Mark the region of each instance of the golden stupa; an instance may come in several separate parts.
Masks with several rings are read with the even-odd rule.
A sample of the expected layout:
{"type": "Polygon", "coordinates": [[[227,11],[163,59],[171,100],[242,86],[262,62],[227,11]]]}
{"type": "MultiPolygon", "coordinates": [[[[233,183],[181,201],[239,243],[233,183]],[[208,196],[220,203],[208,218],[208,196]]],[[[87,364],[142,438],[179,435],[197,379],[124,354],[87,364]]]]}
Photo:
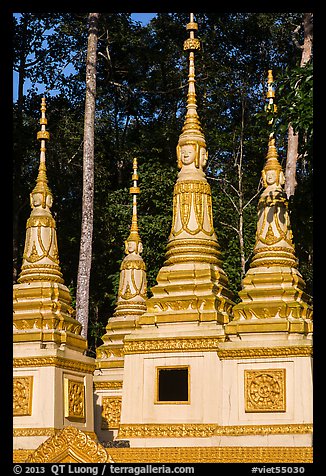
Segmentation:
{"type": "Polygon", "coordinates": [[[194,36],[198,28],[192,17],[187,25],[190,36],[184,43],[184,50],[189,52],[189,66],[186,116],[177,147],[177,163],[180,170],[174,189],[172,226],[166,250],[166,260],[157,277],[157,285],[151,289],[153,295],[147,302],[147,311],[139,320],[140,325],[171,322],[215,322],[222,325],[230,321],[233,302],[233,294],[228,288],[228,279],[223,269],[220,249],[213,223],[211,189],[204,172],[207,160],[207,152],[206,143],[197,111],[195,84],[195,51],[200,49],[200,40],[194,36]]]}
{"type": "MultiPolygon", "coordinates": [[[[268,146],[265,165],[262,171],[262,181],[264,189],[260,197],[258,205],[258,216],[255,246],[250,266],[242,282],[242,288],[239,294],[241,302],[233,307],[234,320],[228,325],[226,330],[227,334],[258,331],[265,332],[281,331],[308,334],[312,332],[312,313],[311,298],[304,292],[305,284],[303,278],[297,268],[298,261],[295,255],[288,209],[288,203],[284,187],[285,177],[278,159],[274,133],[271,132],[268,141],[268,146]]],[[[269,70],[268,78],[267,107],[276,111],[276,107],[274,103],[275,92],[273,88],[273,71],[269,70]]]]}
{"type": "MultiPolygon", "coordinates": [[[[239,292],[241,302],[235,305],[222,264],[221,253],[213,223],[211,190],[204,172],[207,159],[207,146],[197,111],[195,84],[195,53],[201,46],[195,35],[198,27],[190,13],[189,36],[183,46],[189,54],[189,68],[186,116],[176,149],[179,172],[174,188],[172,225],[167,245],[165,262],[158,274],[151,299],[146,297],[146,272],[137,220],[138,171],[137,160],[133,160],[132,213],[130,233],[125,243],[125,255],[122,261],[115,311],[108,321],[102,344],[96,350],[96,358],[86,357],[87,342],[80,336],[81,326],[75,319],[59,265],[55,223],[51,213],[52,196],[47,183],[45,163],[45,141],[50,137],[46,130],[45,103],[43,98],[41,125],[41,157],[37,183],[31,195],[32,212],[28,221],[22,270],[18,283],[14,288],[14,462],[61,463],[194,463],[198,462],[297,463],[312,462],[312,301],[304,291],[304,282],[298,270],[284,189],[284,176],[278,157],[274,134],[269,135],[266,162],[262,172],[264,189],[259,199],[257,228],[254,255],[239,292]]],[[[268,107],[275,111],[272,71],[268,71],[268,107]]]]}
{"type": "Polygon", "coordinates": [[[44,342],[66,343],[76,348],[84,351],[87,347],[87,341],[80,336],[82,326],[75,318],[75,311],[72,307],[70,293],[64,282],[59,263],[59,256],[57,242],[56,224],[51,212],[53,197],[48,185],[46,170],[46,142],[50,136],[46,128],[47,120],[45,115],[46,109],[45,98],[42,98],[40,123],[42,128],[37,134],[37,139],[41,141],[39,169],[36,184],[30,195],[30,203],[32,210],[26,225],[26,235],[22,266],[17,285],[13,287],[14,317],[14,343],[29,340],[44,342]]]}
{"type": "Polygon", "coordinates": [[[143,247],[139,233],[137,214],[137,196],[140,192],[138,185],[137,159],[133,158],[133,173],[132,175],[133,185],[130,189],[133,198],[132,209],[132,221],[129,235],[125,243],[125,255],[120,267],[120,275],[116,306],[113,316],[109,318],[106,328],[106,333],[102,338],[104,344],[98,347],[96,351],[97,359],[97,368],[102,369],[112,365],[123,367],[123,343],[124,337],[132,331],[137,325],[138,318],[146,311],[147,287],[146,270],[146,266],[141,255],[143,247]]]}

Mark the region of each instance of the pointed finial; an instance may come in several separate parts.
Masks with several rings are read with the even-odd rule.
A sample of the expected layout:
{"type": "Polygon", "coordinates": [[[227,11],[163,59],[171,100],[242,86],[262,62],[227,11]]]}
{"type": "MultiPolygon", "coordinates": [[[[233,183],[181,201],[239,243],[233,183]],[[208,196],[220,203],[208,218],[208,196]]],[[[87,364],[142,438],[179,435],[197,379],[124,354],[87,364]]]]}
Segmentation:
{"type": "Polygon", "coordinates": [[[190,145],[194,146],[196,151],[195,154],[196,155],[195,164],[198,169],[199,165],[199,151],[200,147],[206,148],[206,144],[204,136],[197,111],[195,84],[195,56],[194,52],[200,50],[200,40],[195,37],[195,33],[198,29],[198,25],[194,20],[194,14],[190,12],[190,21],[186,27],[189,32],[189,38],[184,41],[184,50],[189,52],[189,64],[188,83],[187,104],[186,106],[187,110],[185,120],[178,143],[177,149],[178,165],[180,169],[182,167],[181,158],[181,147],[185,145],[190,145]]]}
{"type": "MultiPolygon", "coordinates": [[[[276,183],[280,184],[284,183],[284,178],[282,168],[278,160],[278,155],[274,133],[273,131],[269,134],[268,147],[266,158],[266,163],[262,172],[263,182],[264,186],[267,187],[266,177],[266,173],[270,170],[274,170],[277,176],[276,183]]],[[[267,110],[276,113],[278,108],[274,102],[275,95],[275,91],[273,85],[274,80],[273,77],[272,70],[268,70],[268,76],[267,80],[268,88],[267,95],[266,95],[268,102],[267,106],[267,110]]],[[[274,119],[273,118],[268,121],[270,125],[273,123],[274,119]]]]}
{"type": "Polygon", "coordinates": [[[136,250],[135,248],[136,253],[141,253],[140,249],[139,244],[141,244],[140,235],[139,237],[138,230],[137,207],[137,196],[140,192],[138,185],[138,169],[137,158],[133,158],[133,173],[132,175],[133,185],[130,189],[130,193],[133,198],[133,206],[132,221],[130,230],[130,234],[125,243],[126,253],[130,253],[132,246],[127,246],[130,245],[130,242],[136,242],[136,250]]]}
{"type": "Polygon", "coordinates": [[[50,136],[49,132],[46,129],[47,120],[45,115],[46,109],[46,102],[45,97],[42,97],[41,106],[41,116],[40,120],[41,130],[37,134],[37,139],[41,141],[40,150],[40,161],[38,174],[35,187],[31,193],[30,196],[31,207],[33,208],[41,205],[42,208],[51,207],[53,198],[50,190],[48,186],[46,171],[45,159],[46,145],[46,140],[49,140],[50,136]]]}
{"type": "MultiPolygon", "coordinates": [[[[275,103],[274,104],[275,92],[273,84],[274,82],[272,71],[273,70],[268,70],[268,77],[267,81],[268,87],[267,94],[266,96],[268,101],[267,108],[268,111],[272,111],[274,113],[278,112],[277,111],[277,107],[275,103]]],[[[271,124],[273,123],[273,119],[270,119],[268,123],[271,124]]]]}

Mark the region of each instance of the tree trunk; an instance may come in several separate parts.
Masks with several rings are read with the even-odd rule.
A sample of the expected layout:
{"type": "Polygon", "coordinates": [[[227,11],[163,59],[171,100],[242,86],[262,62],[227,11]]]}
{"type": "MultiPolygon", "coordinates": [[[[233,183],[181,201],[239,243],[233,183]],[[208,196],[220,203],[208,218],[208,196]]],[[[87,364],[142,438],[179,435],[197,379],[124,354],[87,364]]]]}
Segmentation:
{"type": "Polygon", "coordinates": [[[238,223],[239,229],[239,245],[240,249],[241,269],[241,277],[243,278],[245,274],[245,265],[246,261],[245,259],[244,236],[244,226],[243,213],[244,209],[243,196],[243,184],[242,180],[243,176],[243,156],[244,130],[244,126],[245,104],[244,97],[242,97],[242,103],[241,122],[240,145],[238,165],[238,185],[239,207],[238,205],[239,213],[239,219],[238,223]]]}
{"type": "MultiPolygon", "coordinates": [[[[21,177],[22,173],[23,147],[22,148],[23,126],[23,119],[24,97],[23,91],[26,74],[27,31],[28,21],[25,15],[23,14],[21,38],[22,48],[19,56],[18,77],[17,111],[16,122],[16,128],[17,132],[15,140],[16,144],[14,150],[15,186],[20,190],[21,177]]],[[[13,283],[17,282],[19,271],[18,266],[20,245],[19,247],[19,235],[20,213],[23,207],[15,208],[13,215],[13,283]]]]}
{"type": "Polygon", "coordinates": [[[285,174],[285,191],[288,199],[294,194],[297,183],[296,178],[296,167],[298,156],[298,144],[299,138],[297,132],[295,134],[291,123],[289,123],[288,128],[288,135],[287,154],[285,174]]]}
{"type": "Polygon", "coordinates": [[[96,84],[96,69],[99,13],[89,13],[89,20],[88,43],[87,53],[86,72],[86,87],[85,106],[84,129],[83,170],[83,187],[82,210],[81,237],[79,263],[77,280],[76,301],[76,315],[77,319],[82,325],[82,336],[87,338],[89,306],[89,290],[92,255],[93,213],[94,183],[94,134],[95,112],[96,84]]]}
{"type": "MultiPolygon", "coordinates": [[[[291,122],[288,127],[288,141],[286,165],[285,176],[286,181],[285,184],[285,190],[288,199],[294,194],[297,183],[296,178],[296,166],[298,158],[298,147],[299,139],[298,134],[294,132],[291,122]]],[[[313,34],[313,26],[312,21],[313,17],[313,13],[304,13],[303,21],[304,35],[304,42],[301,47],[302,51],[300,66],[302,67],[310,60],[312,52],[313,34]]]]}

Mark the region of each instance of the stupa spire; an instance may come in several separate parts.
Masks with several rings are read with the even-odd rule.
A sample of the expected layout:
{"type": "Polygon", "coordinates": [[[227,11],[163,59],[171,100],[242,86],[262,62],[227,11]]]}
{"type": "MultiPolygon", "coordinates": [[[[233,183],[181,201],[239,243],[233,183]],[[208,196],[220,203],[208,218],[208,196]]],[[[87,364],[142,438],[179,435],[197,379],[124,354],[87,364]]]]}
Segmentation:
{"type": "Polygon", "coordinates": [[[138,320],[141,325],[151,324],[160,322],[191,321],[216,321],[220,324],[225,324],[231,317],[232,293],[228,288],[228,279],[222,267],[221,254],[213,223],[211,190],[204,171],[207,160],[207,151],[205,137],[200,123],[197,107],[195,84],[195,52],[200,49],[200,41],[195,35],[199,27],[194,20],[194,14],[190,13],[190,21],[186,26],[189,36],[184,43],[184,49],[189,55],[188,87],[185,119],[176,149],[179,172],[174,188],[172,225],[166,251],[166,260],[157,277],[157,285],[152,288],[153,295],[147,302],[147,312],[138,320]],[[181,288],[184,293],[180,301],[181,288]]]}
{"type": "MultiPolygon", "coordinates": [[[[264,189],[260,197],[258,205],[258,216],[255,245],[250,266],[242,282],[242,290],[238,293],[242,301],[233,308],[234,320],[227,325],[227,333],[255,332],[280,331],[307,333],[311,331],[311,321],[312,315],[311,298],[304,292],[305,284],[297,268],[298,261],[295,254],[288,211],[288,202],[284,188],[285,179],[282,167],[279,163],[274,131],[269,134],[265,166],[262,171],[262,180],[264,189]]],[[[267,110],[276,113],[276,106],[274,102],[275,94],[272,71],[268,70],[267,110]]],[[[274,118],[268,120],[271,126],[274,118]]]]}
{"type": "MultiPolygon", "coordinates": [[[[276,146],[276,142],[273,130],[269,135],[268,144],[268,149],[266,157],[266,163],[263,172],[263,181],[267,170],[276,169],[281,171],[282,168],[278,161],[278,154],[276,146]]],[[[267,111],[274,115],[277,111],[277,106],[275,103],[275,95],[274,82],[272,70],[268,70],[268,74],[267,85],[268,87],[266,97],[267,103],[266,107],[267,111]]],[[[274,122],[274,116],[269,119],[268,123],[271,127],[274,122]]]]}
{"type": "Polygon", "coordinates": [[[59,262],[57,239],[56,224],[51,212],[53,197],[48,184],[46,169],[46,143],[51,136],[46,129],[47,121],[46,114],[46,101],[44,96],[41,101],[41,116],[40,121],[41,129],[37,134],[37,138],[40,142],[40,157],[38,173],[35,186],[30,195],[31,214],[27,221],[25,243],[21,272],[18,280],[18,284],[14,285],[14,342],[30,342],[34,341],[49,342],[53,345],[60,346],[63,342],[70,348],[81,351],[87,349],[87,341],[80,335],[82,326],[75,318],[75,311],[71,305],[71,296],[69,290],[65,285],[59,262]]]}
{"type": "Polygon", "coordinates": [[[123,315],[141,315],[147,309],[145,304],[147,288],[146,277],[146,267],[141,255],[143,248],[138,228],[137,209],[137,196],[140,192],[138,185],[138,169],[137,158],[133,158],[133,172],[132,176],[133,186],[129,188],[132,196],[132,218],[129,236],[125,242],[125,251],[126,255],[122,262],[120,269],[120,278],[117,303],[114,316],[123,315]]]}
{"type": "Polygon", "coordinates": [[[184,42],[184,50],[189,52],[189,61],[188,84],[187,103],[186,108],[187,110],[181,136],[180,134],[177,149],[178,167],[182,168],[183,165],[181,157],[182,146],[194,146],[196,151],[194,164],[198,169],[200,166],[200,147],[206,148],[206,144],[199,117],[197,111],[197,106],[195,84],[195,51],[200,50],[200,40],[195,37],[195,33],[198,29],[198,25],[194,21],[194,17],[193,13],[190,13],[190,21],[186,27],[189,32],[189,37],[184,42]]]}
{"type": "Polygon", "coordinates": [[[113,316],[109,318],[106,328],[106,334],[102,336],[103,344],[96,349],[97,360],[97,368],[104,369],[113,365],[119,366],[123,367],[123,343],[125,336],[131,332],[137,325],[137,320],[146,310],[147,289],[146,268],[145,264],[141,255],[143,249],[138,227],[137,208],[137,196],[140,192],[138,185],[138,171],[137,159],[133,158],[133,172],[132,176],[133,186],[129,188],[132,196],[132,218],[131,222],[130,233],[125,243],[125,256],[121,263],[119,285],[115,310],[113,316]]]}
{"type": "Polygon", "coordinates": [[[46,109],[46,102],[45,97],[42,97],[41,104],[41,116],[40,120],[41,130],[37,134],[37,139],[40,140],[40,154],[39,169],[35,187],[32,192],[30,196],[31,202],[31,206],[33,209],[33,196],[36,194],[42,194],[42,207],[45,208],[46,206],[46,201],[49,208],[52,206],[53,197],[48,185],[46,170],[46,141],[50,140],[50,135],[46,128],[47,123],[47,119],[45,115],[46,109]],[[47,197],[49,198],[47,202],[47,197]]]}
{"type": "Polygon", "coordinates": [[[50,137],[50,133],[46,130],[47,120],[45,113],[46,111],[46,102],[45,97],[42,97],[41,104],[41,116],[40,121],[41,129],[37,134],[37,139],[40,140],[40,156],[38,174],[35,187],[30,194],[30,203],[32,210],[30,217],[27,222],[26,229],[25,249],[24,250],[22,268],[18,281],[19,283],[28,282],[32,280],[51,281],[62,283],[64,282],[59,264],[56,229],[56,224],[50,210],[53,203],[53,196],[48,184],[46,169],[46,142],[50,137]]]}
{"type": "Polygon", "coordinates": [[[127,238],[126,243],[126,253],[128,249],[128,242],[134,242],[141,245],[141,240],[139,234],[138,224],[137,211],[137,196],[140,192],[138,185],[138,169],[137,158],[133,158],[133,172],[132,177],[133,185],[130,189],[130,193],[132,196],[132,219],[129,237],[127,238]]]}

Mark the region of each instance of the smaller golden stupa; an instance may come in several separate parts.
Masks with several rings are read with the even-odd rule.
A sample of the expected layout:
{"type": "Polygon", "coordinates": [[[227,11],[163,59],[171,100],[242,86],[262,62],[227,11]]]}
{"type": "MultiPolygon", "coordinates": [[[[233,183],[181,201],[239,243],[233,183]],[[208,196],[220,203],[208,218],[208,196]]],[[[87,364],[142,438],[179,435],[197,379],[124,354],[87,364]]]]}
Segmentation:
{"type": "MultiPolygon", "coordinates": [[[[281,331],[307,334],[312,332],[312,312],[311,299],[304,291],[305,283],[297,267],[298,262],[295,253],[293,242],[288,210],[288,203],[284,187],[285,180],[283,171],[278,159],[274,133],[271,132],[268,141],[268,147],[265,165],[262,172],[262,180],[264,189],[260,197],[258,205],[258,217],[254,255],[251,261],[250,267],[242,282],[242,289],[239,293],[242,302],[233,307],[234,320],[228,324],[226,330],[227,334],[246,332],[256,332],[281,331]]],[[[276,112],[276,108],[274,102],[275,92],[273,88],[273,81],[272,70],[268,71],[268,108],[276,112]]],[[[273,119],[268,122],[272,124],[273,119]]]]}
{"type": "Polygon", "coordinates": [[[137,158],[133,159],[133,173],[132,175],[133,185],[130,189],[130,193],[133,197],[132,220],[129,236],[125,242],[125,251],[126,255],[123,260],[120,269],[120,276],[117,300],[114,314],[110,318],[106,327],[106,333],[102,338],[104,344],[97,348],[96,352],[97,358],[97,368],[102,369],[107,368],[113,365],[123,367],[123,343],[125,335],[130,333],[137,325],[137,320],[146,310],[147,287],[146,272],[146,267],[141,255],[143,248],[139,234],[137,214],[137,196],[140,192],[138,185],[138,181],[137,158]]]}

